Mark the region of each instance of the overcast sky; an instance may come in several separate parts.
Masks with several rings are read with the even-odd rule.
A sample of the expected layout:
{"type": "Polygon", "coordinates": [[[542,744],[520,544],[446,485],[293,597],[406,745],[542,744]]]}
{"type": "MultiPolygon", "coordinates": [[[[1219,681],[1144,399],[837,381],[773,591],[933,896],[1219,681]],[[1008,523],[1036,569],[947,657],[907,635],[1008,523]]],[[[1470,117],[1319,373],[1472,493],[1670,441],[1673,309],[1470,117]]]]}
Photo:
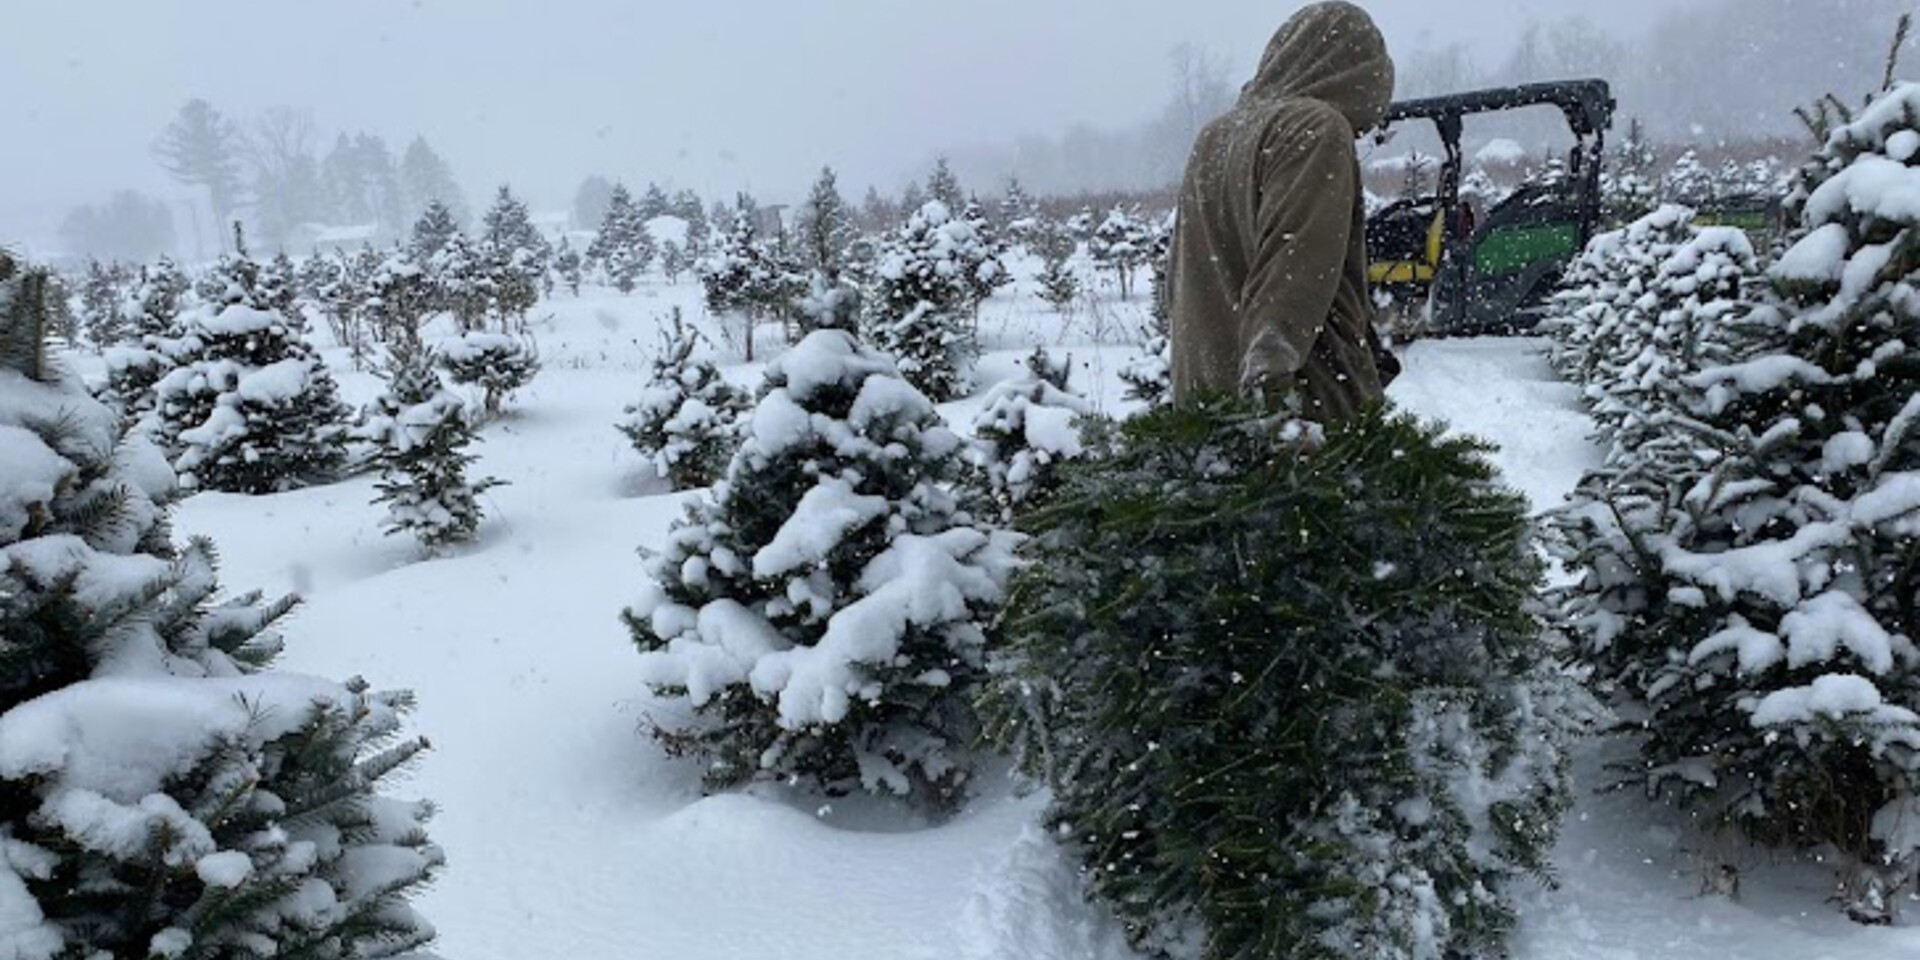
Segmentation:
{"type": "MultiPolygon", "coordinates": [[[[745,186],[777,200],[798,192],[823,162],[838,166],[851,193],[872,182],[894,187],[942,148],[1056,132],[1075,122],[1115,127],[1148,118],[1168,96],[1168,48],[1189,41],[1230,63],[1237,84],[1295,0],[966,0],[936,4],[888,0],[540,0],[46,0],[9,3],[0,56],[0,240],[10,220],[24,231],[47,230],[70,205],[127,186],[178,196],[153,163],[150,143],[183,102],[196,95],[243,119],[274,104],[311,107],[321,131],[367,128],[400,150],[417,131],[445,155],[471,196],[509,180],[545,208],[561,206],[582,175],[598,172],[632,181],[669,181],[713,194],[745,186]]],[[[1464,40],[1495,56],[1530,22],[1580,12],[1621,33],[1681,0],[1376,0],[1369,4],[1396,47],[1464,40]]]]}

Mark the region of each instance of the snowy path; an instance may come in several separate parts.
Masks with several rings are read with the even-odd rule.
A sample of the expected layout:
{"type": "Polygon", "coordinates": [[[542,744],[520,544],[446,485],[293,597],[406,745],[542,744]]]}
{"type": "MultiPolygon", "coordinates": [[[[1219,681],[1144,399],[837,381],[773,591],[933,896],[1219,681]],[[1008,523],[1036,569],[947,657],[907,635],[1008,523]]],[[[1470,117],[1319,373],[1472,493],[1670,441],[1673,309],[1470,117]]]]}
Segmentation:
{"type": "MultiPolygon", "coordinates": [[[[639,385],[650,316],[664,304],[638,300],[564,304],[560,335],[545,343],[548,369],[517,405],[527,413],[487,429],[480,470],[513,482],[493,492],[484,541],[455,559],[413,563],[409,544],[381,537],[369,479],[265,499],[202,495],[179,511],[180,533],[209,533],[219,542],[231,588],[303,591],[310,599],[289,625],[287,667],[417,690],[422,702],[414,724],[435,742],[410,787],[442,805],[432,828],[450,866],[421,905],[443,933],[437,951],[454,960],[714,960],[749,957],[788,960],[1103,959],[1124,957],[1111,927],[1074,896],[1070,874],[1032,822],[1035,801],[989,795],[952,823],[923,830],[855,802],[824,814],[771,793],[700,798],[694,766],[662,757],[641,730],[650,710],[619,613],[639,583],[636,545],[657,542],[680,509],[680,497],[636,495],[629,452],[611,425],[639,385]]],[[[1822,909],[1817,892],[1768,896],[1787,884],[1818,885],[1818,872],[1796,871],[1743,905],[1688,899],[1698,882],[1630,798],[1584,801],[1562,844],[1563,891],[1529,893],[1521,958],[1862,960],[1920,946],[1910,933],[1856,930],[1822,909]]],[[[1502,443],[1498,463],[1539,508],[1553,504],[1593,459],[1570,395],[1522,340],[1479,340],[1416,344],[1394,395],[1406,406],[1502,443]]],[[[1082,358],[1110,372],[1120,365],[1118,350],[1082,358]]]]}

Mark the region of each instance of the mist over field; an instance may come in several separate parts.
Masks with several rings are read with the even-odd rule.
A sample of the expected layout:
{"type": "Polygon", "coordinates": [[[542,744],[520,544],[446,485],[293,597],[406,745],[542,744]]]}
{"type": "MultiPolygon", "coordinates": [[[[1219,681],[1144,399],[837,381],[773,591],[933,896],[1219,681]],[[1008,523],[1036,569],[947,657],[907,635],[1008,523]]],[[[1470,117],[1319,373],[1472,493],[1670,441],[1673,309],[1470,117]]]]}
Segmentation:
{"type": "MultiPolygon", "coordinates": [[[[169,175],[154,145],[187,101],[201,99],[232,127],[233,206],[272,242],[296,224],[360,225],[379,213],[343,199],[343,181],[403,173],[409,147],[425,145],[468,199],[508,182],[539,211],[565,212],[587,176],[727,198],[744,189],[771,203],[795,203],[820,167],[832,164],[852,197],[872,187],[891,197],[945,154],[971,190],[996,193],[1010,175],[1042,194],[1163,187],[1176,179],[1194,130],[1231,100],[1292,3],[1216,0],[1195,6],[1136,0],[981,1],[958,11],[869,0],[756,0],[710,5],[578,1],[540,5],[442,0],[274,5],[218,0],[209,3],[23,4],[0,37],[0,126],[19,147],[0,152],[0,219],[10,240],[47,255],[210,254],[220,233],[204,192],[169,175]]],[[[1795,134],[1791,108],[1829,91],[1855,97],[1873,85],[1899,0],[1464,0],[1449,3],[1379,0],[1370,4],[1396,55],[1403,97],[1536,80],[1598,75],[1613,82],[1625,116],[1643,119],[1655,141],[1741,141],[1795,134]]],[[[1495,132],[1551,142],[1551,122],[1495,132]]]]}

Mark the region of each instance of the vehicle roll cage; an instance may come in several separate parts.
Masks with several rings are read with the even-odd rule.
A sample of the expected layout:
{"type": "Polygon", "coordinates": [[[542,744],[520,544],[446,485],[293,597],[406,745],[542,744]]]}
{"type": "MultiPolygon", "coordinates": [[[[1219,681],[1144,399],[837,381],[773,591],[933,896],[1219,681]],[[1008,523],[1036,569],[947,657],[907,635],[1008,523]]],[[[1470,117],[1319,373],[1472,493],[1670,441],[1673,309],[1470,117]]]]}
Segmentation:
{"type": "Polygon", "coordinates": [[[1461,144],[1464,116],[1544,105],[1558,106],[1579,143],[1571,158],[1569,173],[1579,184],[1581,226],[1583,235],[1590,235],[1601,223],[1599,180],[1604,156],[1606,132],[1610,127],[1616,106],[1609,84],[1600,78],[1530,84],[1396,102],[1391,105],[1377,132],[1382,135],[1393,123],[1426,118],[1435,124],[1446,152],[1437,193],[1444,209],[1457,208],[1463,162],[1461,144]]]}

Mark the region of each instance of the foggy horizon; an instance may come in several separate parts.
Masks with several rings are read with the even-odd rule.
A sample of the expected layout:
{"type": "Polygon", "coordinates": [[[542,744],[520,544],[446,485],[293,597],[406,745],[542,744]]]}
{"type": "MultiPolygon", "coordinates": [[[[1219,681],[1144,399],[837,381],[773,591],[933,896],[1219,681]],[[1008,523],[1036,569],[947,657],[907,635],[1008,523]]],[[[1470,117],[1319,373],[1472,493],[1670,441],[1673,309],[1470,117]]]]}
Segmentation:
{"type": "MultiPolygon", "coordinates": [[[[264,13],[236,0],[191,4],[124,5],[105,28],[96,9],[68,5],[27,11],[21,28],[0,39],[0,87],[26,93],[0,102],[0,127],[32,147],[0,154],[0,213],[11,242],[49,246],[66,211],[128,188],[168,202],[181,247],[191,247],[191,205],[201,193],[170,180],[155,160],[152,143],[188,99],[202,98],[243,127],[270,108],[291,107],[310,113],[319,154],[341,133],[377,133],[396,155],[418,134],[445,158],[469,199],[509,183],[539,211],[563,210],[581,179],[597,173],[639,189],[651,181],[713,197],[751,190],[769,202],[794,202],[823,164],[835,167],[850,198],[873,186],[892,194],[947,154],[968,179],[971,156],[995,165],[1021,143],[1082,130],[1115,131],[1149,123],[1169,102],[1171,49],[1188,43],[1209,59],[1232,90],[1248,77],[1272,31],[1301,3],[1219,0],[1198,11],[1138,0],[1054,2],[1035,9],[1012,0],[983,0],[959,15],[936,15],[879,0],[786,3],[758,0],[695,10],[589,2],[532,8],[506,3],[414,2],[402,8],[367,0],[264,13]]],[[[1408,0],[1370,2],[1408,81],[1407,54],[1456,46],[1483,67],[1498,63],[1527,28],[1581,16],[1612,38],[1635,42],[1650,21],[1712,0],[1621,0],[1597,10],[1577,0],[1466,0],[1441,8],[1408,0]]],[[[969,187],[994,191],[1010,169],[969,187]]]]}

